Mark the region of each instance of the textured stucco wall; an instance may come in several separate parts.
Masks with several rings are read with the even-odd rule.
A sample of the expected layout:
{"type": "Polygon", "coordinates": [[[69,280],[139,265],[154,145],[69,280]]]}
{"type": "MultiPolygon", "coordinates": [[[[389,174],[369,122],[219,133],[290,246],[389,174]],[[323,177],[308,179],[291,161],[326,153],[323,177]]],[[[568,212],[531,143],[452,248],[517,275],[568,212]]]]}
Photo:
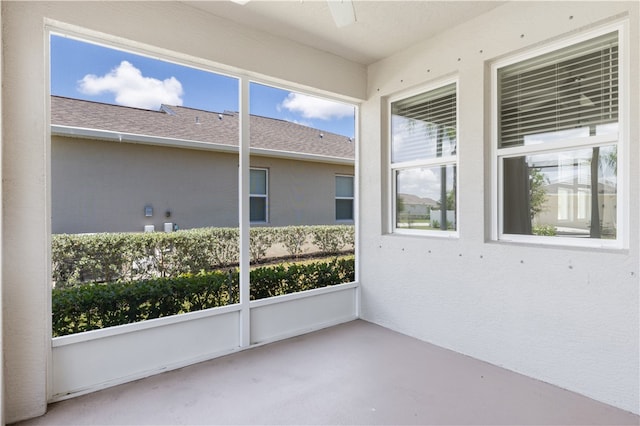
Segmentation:
{"type": "Polygon", "coordinates": [[[640,411],[639,312],[639,123],[638,85],[639,63],[638,2],[511,2],[475,19],[369,67],[368,99],[361,109],[362,131],[360,143],[361,167],[360,248],[362,316],[368,320],[439,345],[577,392],[636,413],[640,411]],[[618,17],[629,15],[630,113],[629,155],[624,164],[631,173],[628,185],[630,221],[626,232],[630,248],[622,250],[593,250],[491,242],[490,105],[490,61],[618,17]],[[459,238],[412,237],[384,234],[386,177],[385,150],[384,97],[451,75],[459,78],[459,238]]]}
{"type": "MultiPolygon", "coordinates": [[[[312,87],[352,100],[365,98],[366,70],[362,66],[332,55],[275,37],[244,29],[240,25],[205,14],[178,2],[40,2],[2,1],[1,27],[3,47],[2,92],[3,110],[2,170],[3,192],[3,267],[2,271],[4,380],[5,390],[5,421],[11,422],[45,413],[47,397],[47,365],[51,347],[50,332],[49,258],[50,208],[50,148],[48,140],[48,56],[45,26],[53,20],[57,26],[69,29],[69,25],[126,39],[125,46],[142,49],[162,58],[172,58],[197,66],[219,70],[243,69],[251,76],[270,76],[276,81],[288,81],[295,87],[312,87]]],[[[122,40],[107,36],[106,41],[119,44],[122,40]]],[[[90,36],[101,38],[101,34],[91,32],[90,36]]]]}
{"type": "Polygon", "coordinates": [[[311,225],[336,224],[335,215],[335,175],[353,175],[355,170],[352,166],[293,161],[275,158],[263,157],[251,157],[251,167],[264,168],[269,169],[269,225],[275,226],[296,225],[311,225]]]}

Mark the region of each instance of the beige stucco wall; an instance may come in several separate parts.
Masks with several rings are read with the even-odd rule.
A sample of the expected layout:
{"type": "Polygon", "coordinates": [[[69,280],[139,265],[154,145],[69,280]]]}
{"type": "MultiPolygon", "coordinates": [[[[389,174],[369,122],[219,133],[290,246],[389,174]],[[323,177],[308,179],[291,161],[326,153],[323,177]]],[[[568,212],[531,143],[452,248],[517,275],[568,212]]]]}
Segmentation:
{"type": "Polygon", "coordinates": [[[274,226],[297,225],[312,225],[337,224],[335,217],[335,175],[353,175],[355,170],[352,166],[311,162],[305,162],[265,157],[251,157],[251,167],[264,168],[269,169],[269,225],[274,226]]]}
{"type": "Polygon", "coordinates": [[[57,137],[53,137],[51,150],[52,222],[52,233],[119,232],[142,232],[145,225],[154,225],[156,230],[162,231],[164,222],[175,222],[181,229],[209,226],[238,226],[238,155],[146,145],[57,137]],[[153,217],[145,217],[144,209],[148,205],[153,206],[153,217]],[[168,218],[164,217],[167,210],[172,215],[168,218]]]}
{"type": "Polygon", "coordinates": [[[360,171],[360,268],[362,315],[365,319],[470,356],[546,381],[636,413],[640,412],[639,271],[640,129],[639,88],[640,63],[639,2],[582,2],[510,2],[486,14],[369,67],[369,98],[361,107],[360,171]],[[490,240],[492,225],[490,128],[491,118],[491,62],[506,55],[522,52],[554,39],[582,32],[589,27],[627,16],[630,22],[628,53],[624,58],[630,67],[628,94],[629,130],[625,142],[629,151],[622,165],[629,173],[625,186],[629,200],[625,233],[629,247],[620,251],[495,242],[490,240]],[[458,177],[459,238],[444,238],[392,235],[385,233],[387,213],[386,192],[388,187],[385,158],[387,139],[384,132],[385,98],[446,76],[457,76],[459,83],[459,154],[458,177]]]}
{"type": "MultiPolygon", "coordinates": [[[[162,231],[164,222],[174,222],[181,229],[211,226],[238,227],[238,154],[169,147],[113,142],[54,136],[51,145],[52,233],[121,232],[141,232],[145,225],[154,225],[156,231],[162,231]],[[153,217],[145,217],[143,208],[148,205],[153,206],[153,217]]],[[[333,164],[262,157],[252,157],[250,166],[268,169],[269,183],[269,226],[335,224],[335,175],[340,174],[353,175],[353,167],[333,164]]]]}
{"type": "MultiPolygon", "coordinates": [[[[4,386],[11,391],[5,394],[5,421],[11,422],[45,413],[48,390],[47,364],[51,346],[50,332],[49,253],[50,217],[50,148],[48,140],[48,56],[45,26],[49,20],[89,30],[126,39],[125,46],[143,49],[163,58],[170,58],[209,69],[233,71],[243,69],[249,75],[261,77],[270,76],[274,82],[285,81],[300,89],[316,87],[323,92],[347,100],[364,99],[367,73],[364,67],[327,53],[241,27],[237,24],[213,17],[177,2],[40,2],[2,1],[1,25],[3,48],[2,89],[2,117],[3,129],[2,152],[3,212],[2,259],[4,386]]],[[[107,36],[107,41],[118,45],[122,40],[107,36]]],[[[100,34],[88,34],[100,38],[100,34]]]]}

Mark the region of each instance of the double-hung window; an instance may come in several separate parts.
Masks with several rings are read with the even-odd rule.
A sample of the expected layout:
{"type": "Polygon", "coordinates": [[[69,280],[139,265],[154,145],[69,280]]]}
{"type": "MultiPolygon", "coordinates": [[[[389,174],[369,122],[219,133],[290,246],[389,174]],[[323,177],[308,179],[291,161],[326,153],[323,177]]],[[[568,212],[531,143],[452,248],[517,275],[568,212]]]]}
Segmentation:
{"type": "Polygon", "coordinates": [[[335,178],[335,217],[336,221],[353,221],[354,217],[354,180],[353,176],[337,175],[335,178]]]}
{"type": "Polygon", "coordinates": [[[255,223],[268,222],[268,170],[266,169],[250,168],[250,221],[255,223]]]}
{"type": "Polygon", "coordinates": [[[456,234],[458,218],[456,205],[457,157],[457,82],[450,81],[431,89],[402,99],[392,100],[390,104],[391,120],[390,126],[391,142],[390,163],[392,195],[392,232],[403,233],[440,234],[456,234]]]}
{"type": "Polygon", "coordinates": [[[610,29],[572,44],[514,62],[494,65],[496,95],[495,166],[497,182],[497,238],[504,240],[546,242],[579,245],[619,246],[619,229],[622,203],[619,182],[621,160],[619,90],[619,29],[610,29]]]}

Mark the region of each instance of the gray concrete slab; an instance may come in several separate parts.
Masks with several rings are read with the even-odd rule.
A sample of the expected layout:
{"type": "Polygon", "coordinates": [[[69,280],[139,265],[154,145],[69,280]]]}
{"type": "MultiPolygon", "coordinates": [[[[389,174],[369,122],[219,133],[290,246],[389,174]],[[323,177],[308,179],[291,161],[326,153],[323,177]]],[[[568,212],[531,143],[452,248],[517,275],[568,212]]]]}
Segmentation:
{"type": "Polygon", "coordinates": [[[46,415],[19,425],[70,425],[263,424],[424,424],[586,425],[591,424],[639,425],[640,417],[562,389],[438,347],[361,320],[349,323],[253,349],[50,405],[46,415]]]}

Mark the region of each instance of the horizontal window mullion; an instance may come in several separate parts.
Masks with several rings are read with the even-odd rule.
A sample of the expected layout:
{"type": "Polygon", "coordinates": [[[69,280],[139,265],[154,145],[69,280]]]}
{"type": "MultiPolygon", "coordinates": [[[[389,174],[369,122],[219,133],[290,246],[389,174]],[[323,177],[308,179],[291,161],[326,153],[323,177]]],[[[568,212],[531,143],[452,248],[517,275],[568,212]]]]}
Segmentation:
{"type": "Polygon", "coordinates": [[[429,167],[441,165],[451,165],[457,163],[457,156],[449,156],[447,157],[439,157],[431,159],[423,160],[410,161],[397,163],[391,163],[391,170],[399,170],[411,168],[422,167],[429,167]]]}
{"type": "Polygon", "coordinates": [[[497,150],[498,157],[504,158],[515,157],[524,155],[562,151],[572,149],[589,148],[610,145],[618,143],[618,133],[612,133],[612,134],[592,136],[585,138],[567,139],[567,140],[531,145],[503,148],[497,150]]]}

